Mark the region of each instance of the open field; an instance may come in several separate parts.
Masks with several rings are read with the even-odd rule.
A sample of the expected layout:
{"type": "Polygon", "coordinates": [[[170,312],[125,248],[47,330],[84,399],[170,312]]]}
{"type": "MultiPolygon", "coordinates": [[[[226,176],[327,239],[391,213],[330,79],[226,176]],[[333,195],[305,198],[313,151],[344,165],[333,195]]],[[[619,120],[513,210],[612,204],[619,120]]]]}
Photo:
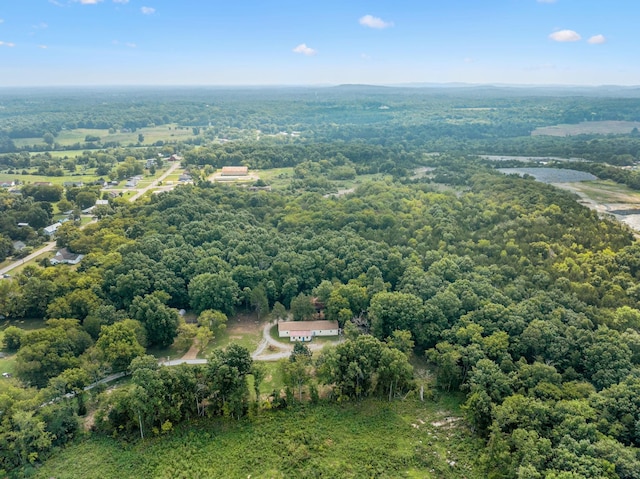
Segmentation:
{"type": "MultiPolygon", "coordinates": [[[[84,144],[87,136],[99,137],[102,143],[109,142],[117,142],[124,146],[131,144],[138,144],[138,135],[141,134],[145,137],[141,145],[150,145],[158,141],[170,142],[188,139],[194,137],[193,133],[191,128],[178,127],[176,124],[169,124],[160,126],[140,128],[133,132],[118,132],[110,134],[108,129],[88,129],[82,128],[71,130],[62,130],[55,139],[55,142],[63,146],[69,146],[79,143],[84,144]]],[[[34,145],[44,145],[43,138],[22,138],[14,140],[14,144],[19,148],[28,147],[34,145]]]]}
{"type": "Polygon", "coordinates": [[[477,464],[477,453],[482,447],[458,418],[459,411],[448,411],[444,403],[429,402],[421,403],[411,400],[393,402],[370,400],[341,404],[324,404],[262,413],[250,420],[204,419],[184,424],[164,436],[154,437],[141,441],[125,442],[103,437],[91,437],[58,452],[34,473],[36,478],[116,478],[120,479],[146,477],[165,478],[296,478],[324,477],[331,478],[462,478],[473,479],[483,477],[477,464]]]}
{"type": "Polygon", "coordinates": [[[536,128],[531,134],[531,136],[538,136],[542,135],[553,136],[573,136],[583,134],[629,134],[635,128],[640,128],[640,122],[622,121],[590,121],[576,124],[565,124],[536,128]]]}
{"type": "Polygon", "coordinates": [[[62,185],[64,182],[81,181],[85,183],[97,180],[99,177],[93,172],[85,174],[77,174],[61,176],[30,175],[12,174],[4,172],[6,173],[0,173],[0,182],[5,181],[19,181],[26,184],[37,182],[50,182],[54,184],[62,185]]]}

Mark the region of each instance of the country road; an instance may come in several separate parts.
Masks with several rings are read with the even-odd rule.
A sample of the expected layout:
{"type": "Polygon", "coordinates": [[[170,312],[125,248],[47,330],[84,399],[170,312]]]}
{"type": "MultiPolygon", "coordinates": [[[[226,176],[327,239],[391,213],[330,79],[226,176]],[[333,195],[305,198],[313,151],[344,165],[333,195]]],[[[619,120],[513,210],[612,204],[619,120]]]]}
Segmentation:
{"type": "Polygon", "coordinates": [[[128,200],[131,202],[133,202],[139,198],[152,188],[158,186],[158,183],[164,180],[177,169],[181,166],[179,162],[174,162],[165,173],[146,187],[140,190],[128,200]]]}

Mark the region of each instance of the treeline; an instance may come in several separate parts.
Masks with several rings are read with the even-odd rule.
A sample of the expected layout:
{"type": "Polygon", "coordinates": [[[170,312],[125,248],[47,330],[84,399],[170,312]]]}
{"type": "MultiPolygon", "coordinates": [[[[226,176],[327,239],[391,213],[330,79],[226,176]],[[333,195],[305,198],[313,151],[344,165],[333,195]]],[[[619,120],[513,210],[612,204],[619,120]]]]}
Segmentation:
{"type": "Polygon", "coordinates": [[[211,140],[234,130],[260,131],[265,134],[297,131],[316,141],[364,141],[384,145],[404,142],[420,148],[449,144],[456,150],[454,140],[478,141],[528,136],[536,127],[593,120],[638,120],[640,101],[636,98],[607,98],[584,95],[572,97],[540,91],[471,89],[341,87],[314,89],[305,88],[228,90],[224,89],[114,90],[57,91],[43,92],[4,92],[0,97],[3,107],[0,111],[0,152],[18,152],[14,140],[22,138],[43,138],[48,134],[51,145],[60,131],[80,128],[134,131],[139,128],[174,123],[188,127],[207,127],[211,140]]]}
{"type": "Polygon", "coordinates": [[[393,173],[403,176],[408,169],[421,161],[420,155],[405,150],[402,146],[390,147],[360,143],[341,144],[337,143],[305,143],[278,145],[262,145],[258,143],[235,142],[222,145],[213,145],[206,147],[199,147],[184,152],[184,158],[187,165],[210,165],[216,168],[232,165],[245,165],[258,169],[264,169],[296,166],[296,175],[301,178],[307,175],[325,174],[335,179],[342,179],[345,175],[352,179],[357,174],[365,174],[382,172],[393,173]]]}
{"type": "MultiPolygon", "coordinates": [[[[466,152],[475,154],[535,157],[579,158],[596,163],[607,163],[618,166],[626,166],[632,164],[640,159],[640,135],[636,133],[629,135],[581,135],[564,137],[546,136],[539,136],[516,138],[502,138],[491,141],[480,141],[467,145],[466,152]]],[[[455,149],[455,144],[451,145],[455,149]]]]}

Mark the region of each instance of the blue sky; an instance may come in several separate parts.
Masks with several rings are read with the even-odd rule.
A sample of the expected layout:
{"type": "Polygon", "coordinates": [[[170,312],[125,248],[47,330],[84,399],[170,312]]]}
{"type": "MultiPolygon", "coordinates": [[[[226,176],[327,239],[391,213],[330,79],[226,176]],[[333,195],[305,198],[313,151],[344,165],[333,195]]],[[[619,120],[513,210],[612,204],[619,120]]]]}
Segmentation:
{"type": "Polygon", "coordinates": [[[57,85],[286,85],[361,83],[376,84],[465,82],[470,83],[626,85],[640,85],[640,0],[396,0],[392,1],[328,0],[309,2],[285,0],[239,0],[227,2],[203,0],[0,0],[0,86],[57,85]]]}

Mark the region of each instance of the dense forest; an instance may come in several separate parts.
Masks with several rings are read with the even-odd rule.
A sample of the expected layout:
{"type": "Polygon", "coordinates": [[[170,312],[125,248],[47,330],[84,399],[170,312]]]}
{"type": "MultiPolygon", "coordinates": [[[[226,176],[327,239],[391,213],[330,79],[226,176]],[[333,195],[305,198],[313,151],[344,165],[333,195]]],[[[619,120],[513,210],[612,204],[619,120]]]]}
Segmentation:
{"type": "MultiPolygon", "coordinates": [[[[504,154],[537,126],[581,120],[597,106],[602,119],[639,120],[638,100],[601,97],[511,96],[479,98],[478,92],[459,92],[455,98],[441,93],[342,89],[320,92],[247,91],[193,108],[214,92],[178,95],[150,115],[155,96],[115,96],[110,108],[90,110],[104,128],[132,126],[170,121],[222,130],[226,127],[301,131],[299,139],[179,145],[185,165],[195,170],[241,164],[262,169],[290,167],[295,171],[291,187],[266,191],[198,181],[131,203],[114,201],[98,222],[81,227],[71,222],[60,228],[57,245],[87,255],[77,268],[29,265],[12,279],[0,281],[0,315],[15,322],[46,318],[46,327],[29,331],[10,325],[3,332],[5,350],[16,352],[16,377],[0,394],[0,467],[18,476],[82,433],[79,418],[87,413],[89,398],[95,415],[94,434],[134,441],[136,437],[171,433],[173,426],[208,416],[236,420],[308,403],[406,400],[420,393],[414,369],[417,360],[426,363],[432,374],[428,394],[464,395],[465,423],[483,445],[475,464],[484,478],[634,478],[640,476],[640,286],[640,248],[631,230],[580,205],[573,195],[529,178],[501,175],[474,154],[504,154]],[[239,311],[305,320],[318,315],[339,322],[345,341],[316,355],[300,344],[280,366],[285,387],[265,396],[258,390],[266,372],[245,347],[234,345],[213,352],[204,366],[163,367],[145,352],[197,337],[205,341],[239,311]],[[108,394],[83,389],[106,374],[127,370],[131,380],[108,394]],[[363,182],[344,195],[324,195],[331,181],[376,173],[388,176],[363,182]],[[186,325],[177,313],[181,308],[198,314],[199,325],[186,325]],[[461,125],[442,119],[468,107],[461,125]],[[115,106],[126,100],[137,108],[135,116],[115,106]],[[436,143],[456,146],[427,156],[436,143]],[[428,177],[414,177],[415,167],[430,168],[428,177]]],[[[612,138],[586,142],[580,137],[529,140],[527,151],[547,155],[581,146],[576,154],[602,156],[597,163],[581,163],[580,168],[611,179],[620,169],[606,160],[626,154],[637,160],[637,138],[621,134],[619,151],[612,138]]],[[[42,96],[40,108],[10,97],[7,104],[23,109],[24,116],[0,119],[7,138],[14,138],[39,108],[47,111],[31,136],[41,136],[43,129],[77,128],[90,114],[80,106],[56,111],[66,98],[42,96]]],[[[27,189],[20,198],[1,197],[46,224],[48,200],[27,189]]],[[[151,149],[133,157],[134,150],[111,154],[110,167],[134,162],[155,151],[151,149]]],[[[59,191],[55,201],[75,201],[72,195],[59,191]]],[[[89,151],[82,161],[101,161],[89,151]]]]}

